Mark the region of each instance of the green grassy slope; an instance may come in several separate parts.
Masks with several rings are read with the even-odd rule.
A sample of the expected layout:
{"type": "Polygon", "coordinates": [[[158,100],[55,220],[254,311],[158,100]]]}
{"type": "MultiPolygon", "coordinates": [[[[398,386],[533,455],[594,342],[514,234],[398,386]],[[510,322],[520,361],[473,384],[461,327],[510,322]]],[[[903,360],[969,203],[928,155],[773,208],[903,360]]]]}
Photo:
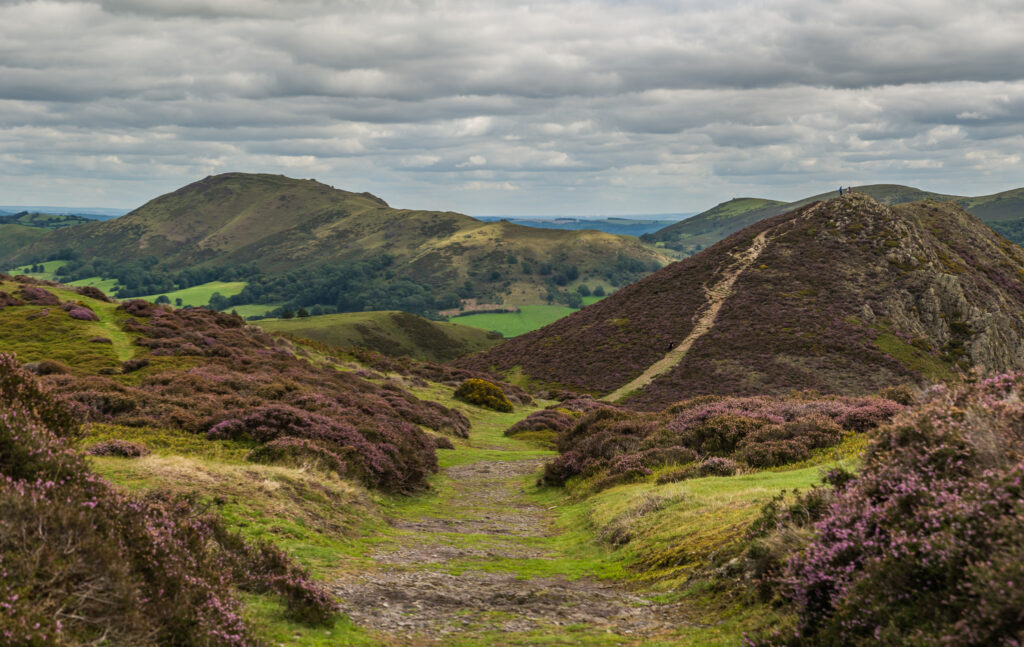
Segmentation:
{"type": "Polygon", "coordinates": [[[6,258],[14,255],[24,248],[37,241],[47,233],[46,229],[31,227],[19,224],[0,224],[0,258],[6,258]]]}
{"type": "Polygon", "coordinates": [[[483,330],[458,323],[435,322],[407,313],[395,311],[332,314],[289,319],[264,319],[252,323],[272,333],[284,333],[334,346],[367,348],[392,356],[408,355],[418,359],[441,362],[447,361],[464,354],[488,348],[501,341],[500,337],[483,330]]]}
{"type": "MultiPolygon", "coordinates": [[[[500,312],[473,314],[460,316],[452,320],[461,324],[500,333],[507,338],[514,337],[540,328],[571,314],[577,311],[567,306],[549,305],[525,305],[518,308],[520,312],[500,312]]],[[[583,297],[583,305],[589,305],[598,302],[602,297],[583,297]]]]}

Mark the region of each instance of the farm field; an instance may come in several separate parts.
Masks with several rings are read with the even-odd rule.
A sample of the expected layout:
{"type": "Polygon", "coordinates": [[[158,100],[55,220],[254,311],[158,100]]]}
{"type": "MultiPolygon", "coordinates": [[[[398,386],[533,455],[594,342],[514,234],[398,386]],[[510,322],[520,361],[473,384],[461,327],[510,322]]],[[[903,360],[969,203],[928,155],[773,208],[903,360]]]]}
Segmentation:
{"type": "MultiPolygon", "coordinates": [[[[576,309],[558,305],[525,305],[519,307],[521,312],[495,313],[485,313],[468,315],[452,318],[452,322],[501,333],[506,338],[514,337],[538,329],[576,312],[576,309]]],[[[582,298],[584,306],[591,305],[604,298],[591,296],[582,298]]]]}

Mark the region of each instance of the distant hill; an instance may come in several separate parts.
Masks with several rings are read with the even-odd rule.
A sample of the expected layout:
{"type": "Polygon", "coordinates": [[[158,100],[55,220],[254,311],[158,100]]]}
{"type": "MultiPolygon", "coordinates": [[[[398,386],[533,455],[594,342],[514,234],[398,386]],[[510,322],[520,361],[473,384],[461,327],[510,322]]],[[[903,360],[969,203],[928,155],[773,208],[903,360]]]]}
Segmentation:
{"type": "Polygon", "coordinates": [[[284,333],[334,346],[370,349],[392,357],[406,355],[422,360],[440,362],[448,361],[465,354],[489,348],[503,340],[502,335],[455,323],[431,321],[408,313],[396,311],[344,313],[285,319],[264,319],[252,323],[272,333],[284,333]]]}
{"type": "Polygon", "coordinates": [[[125,209],[120,209],[96,207],[36,206],[16,206],[6,205],[0,207],[0,215],[8,215],[21,212],[40,213],[66,215],[78,215],[93,220],[106,220],[122,216],[129,212],[125,209]]]}
{"type": "Polygon", "coordinates": [[[0,257],[9,257],[15,255],[20,251],[41,238],[46,235],[47,230],[40,228],[27,226],[19,224],[13,224],[0,222],[0,257]]]}
{"type": "Polygon", "coordinates": [[[622,235],[639,236],[659,230],[693,214],[661,214],[657,216],[645,217],[615,217],[593,218],[557,217],[547,218],[505,217],[479,217],[478,219],[485,222],[505,221],[524,226],[548,229],[581,230],[587,229],[622,235]]]}
{"type": "MultiPolygon", "coordinates": [[[[753,198],[743,198],[731,200],[686,220],[681,221],[643,237],[646,242],[660,243],[669,248],[689,253],[694,253],[723,239],[730,234],[761,220],[784,213],[813,202],[829,199],[838,195],[836,190],[787,203],[753,198]]],[[[954,202],[986,222],[1024,219],[1024,189],[1016,189],[987,196],[969,197],[941,194],[901,185],[879,184],[854,187],[856,192],[866,195],[883,204],[891,205],[929,199],[954,202]]],[[[1024,236],[1014,242],[1024,242],[1024,236]]]]}
{"type": "Polygon", "coordinates": [[[15,224],[46,229],[57,229],[96,221],[89,218],[73,214],[59,214],[23,211],[14,214],[0,215],[0,224],[15,224]]]}
{"type": "MultiPolygon", "coordinates": [[[[269,275],[321,266],[361,262],[372,263],[392,280],[410,280],[437,296],[454,293],[484,298],[515,299],[522,303],[543,302],[552,280],[562,273],[561,288],[586,278],[603,277],[608,281],[626,283],[665,264],[670,258],[632,239],[594,231],[539,230],[504,222],[484,223],[459,213],[392,209],[385,201],[370,194],[338,190],[315,181],[260,174],[227,173],[205,179],[155,199],[119,219],[55,231],[0,261],[8,266],[52,257],[65,251],[77,255],[78,261],[103,260],[105,267],[135,263],[147,273],[252,266],[269,275]]],[[[164,292],[169,287],[153,283],[151,291],[164,292]]],[[[236,280],[213,274],[203,280],[236,280]]]]}
{"type": "Polygon", "coordinates": [[[562,320],[459,362],[464,366],[517,372],[536,381],[613,397],[639,407],[656,408],[686,397],[708,394],[781,394],[797,388],[859,395],[895,383],[949,377],[969,367],[1000,370],[1024,368],[1024,251],[991,232],[982,222],[953,203],[932,201],[887,206],[862,193],[823,201],[754,224],[702,252],[670,266],[562,320]]]}

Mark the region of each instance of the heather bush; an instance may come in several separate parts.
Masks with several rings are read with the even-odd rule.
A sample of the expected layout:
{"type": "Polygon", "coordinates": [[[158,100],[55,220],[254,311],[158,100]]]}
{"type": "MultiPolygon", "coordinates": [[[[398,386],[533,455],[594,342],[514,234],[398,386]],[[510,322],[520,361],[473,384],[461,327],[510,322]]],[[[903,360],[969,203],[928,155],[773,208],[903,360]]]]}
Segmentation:
{"type": "Polygon", "coordinates": [[[103,291],[98,288],[91,286],[74,287],[75,292],[83,296],[107,303],[111,303],[112,301],[103,291]]]}
{"type": "Polygon", "coordinates": [[[27,303],[32,305],[47,306],[54,306],[60,304],[60,300],[52,293],[42,288],[32,285],[22,285],[18,293],[21,298],[27,303]]]}
{"type": "Polygon", "coordinates": [[[549,408],[533,412],[504,431],[505,436],[514,436],[523,432],[532,431],[546,431],[563,432],[572,427],[575,422],[574,418],[563,410],[549,408]]]}
{"type": "MultiPolygon", "coordinates": [[[[579,474],[585,464],[591,472],[605,470],[614,475],[613,464],[622,456],[637,456],[646,469],[716,457],[742,460],[754,468],[773,467],[807,459],[812,450],[836,445],[842,438],[844,421],[855,430],[863,430],[889,418],[902,407],[893,401],[877,398],[817,397],[804,394],[787,398],[762,396],[745,398],[703,396],[674,404],[662,412],[640,412],[600,403],[593,407],[583,406],[583,416],[558,418],[545,412],[538,412],[518,423],[506,433],[546,424],[576,423],[558,433],[557,447],[562,453],[575,452],[579,457],[554,465],[549,481],[555,483],[579,474]]],[[[702,475],[695,466],[663,478],[678,480],[702,475]]],[[[557,405],[560,410],[569,401],[557,405]]]]}
{"type": "Polygon", "coordinates": [[[144,357],[140,358],[134,358],[123,362],[121,367],[122,373],[130,373],[136,371],[149,365],[151,361],[147,358],[144,357]]]}
{"type": "Polygon", "coordinates": [[[348,472],[344,459],[330,449],[323,443],[303,438],[287,437],[273,440],[250,451],[246,458],[252,462],[267,464],[278,464],[306,469],[311,468],[323,471],[334,472],[343,476],[348,472]]]}
{"type": "Polygon", "coordinates": [[[460,400],[502,412],[509,412],[513,410],[513,405],[506,397],[501,388],[491,382],[477,378],[469,378],[456,389],[454,396],[460,400]]]}
{"type": "Polygon", "coordinates": [[[736,462],[728,458],[716,457],[710,457],[695,466],[698,475],[702,477],[711,476],[731,476],[737,473],[739,466],[736,462]]]}
{"type": "Polygon", "coordinates": [[[91,472],[70,441],[80,434],[72,411],[42,390],[17,364],[12,355],[0,355],[0,543],[0,636],[4,645],[90,644],[248,645],[256,642],[242,619],[232,593],[233,586],[254,587],[268,573],[285,579],[273,590],[288,600],[299,599],[303,619],[323,621],[334,611],[328,595],[304,578],[305,573],[273,547],[248,544],[224,530],[216,519],[197,513],[187,501],[153,494],[143,498],[121,494],[91,472]]]}
{"type": "MultiPolygon", "coordinates": [[[[464,414],[437,403],[417,399],[395,382],[378,385],[329,366],[318,366],[295,356],[288,343],[281,345],[261,330],[247,326],[236,316],[199,309],[171,311],[129,301],[123,309],[134,316],[124,317],[122,325],[146,351],[123,365],[126,372],[148,364],[147,371],[120,378],[58,376],[48,380],[55,392],[77,407],[84,419],[125,425],[174,428],[219,438],[237,438],[263,444],[293,438],[289,451],[296,451],[302,440],[314,442],[326,455],[338,456],[339,471],[372,487],[411,492],[426,487],[426,477],[437,469],[434,442],[418,425],[440,432],[466,437],[470,423],[464,414]],[[200,356],[201,365],[189,367],[200,356]]],[[[286,462],[296,459],[277,445],[258,457],[265,462],[275,456],[286,462]]]]}
{"type": "Polygon", "coordinates": [[[1024,587],[1019,586],[1024,573],[1024,415],[1024,374],[997,376],[956,388],[936,387],[919,406],[904,412],[879,433],[866,455],[862,470],[855,476],[837,473],[828,475],[834,487],[828,507],[814,526],[814,535],[800,551],[793,551],[777,583],[799,613],[795,631],[760,641],[765,644],[794,645],[1007,645],[1018,644],[1024,634],[1024,587]]]}
{"type": "Polygon", "coordinates": [[[150,450],[144,445],[135,442],[118,439],[111,439],[91,444],[85,449],[85,453],[94,456],[115,456],[127,458],[136,458],[150,454],[150,450]]]}
{"type": "Polygon", "coordinates": [[[439,449],[454,450],[455,446],[450,439],[444,436],[432,436],[435,448],[439,449]]]}
{"type": "Polygon", "coordinates": [[[68,314],[72,319],[87,321],[99,321],[99,317],[95,312],[88,308],[80,307],[74,307],[68,310],[68,314]]]}

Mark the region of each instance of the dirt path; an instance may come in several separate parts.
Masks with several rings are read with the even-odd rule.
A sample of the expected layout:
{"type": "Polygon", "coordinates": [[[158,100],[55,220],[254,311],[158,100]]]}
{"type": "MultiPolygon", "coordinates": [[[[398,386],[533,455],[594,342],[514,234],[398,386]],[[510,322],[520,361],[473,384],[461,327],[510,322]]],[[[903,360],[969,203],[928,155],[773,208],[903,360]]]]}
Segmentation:
{"type": "Polygon", "coordinates": [[[356,624],[379,633],[388,645],[474,645],[535,644],[530,637],[570,631],[574,635],[600,635],[600,644],[632,644],[641,638],[667,632],[679,625],[676,606],[656,603],[613,582],[582,578],[574,580],[555,574],[561,556],[551,542],[551,511],[528,501],[522,489],[542,463],[535,460],[484,461],[447,468],[446,475],[450,478],[441,502],[421,515],[393,520],[397,537],[372,555],[378,567],[331,586],[342,601],[344,611],[356,624]]]}
{"type": "Polygon", "coordinates": [[[719,311],[724,303],[732,293],[733,286],[738,278],[759,256],[765,248],[768,229],[756,236],[748,249],[734,257],[734,261],[725,271],[721,279],[711,287],[705,286],[706,306],[701,312],[693,328],[680,344],[671,350],[662,358],[650,366],[638,377],[604,397],[607,402],[616,402],[629,393],[642,389],[662,374],[666,373],[681,362],[695,342],[712,328],[719,311]]]}

